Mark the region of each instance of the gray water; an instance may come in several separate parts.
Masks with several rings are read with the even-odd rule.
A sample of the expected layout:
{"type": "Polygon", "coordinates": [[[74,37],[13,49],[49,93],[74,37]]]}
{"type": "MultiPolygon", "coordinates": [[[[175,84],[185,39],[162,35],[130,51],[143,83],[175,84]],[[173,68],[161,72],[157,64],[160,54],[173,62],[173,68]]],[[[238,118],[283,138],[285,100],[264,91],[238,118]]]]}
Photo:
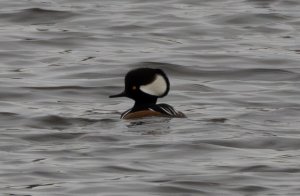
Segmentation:
{"type": "Polygon", "coordinates": [[[1,0],[0,7],[0,196],[27,196],[48,195],[55,196],[92,195],[119,196],[178,195],[182,196],[201,195],[231,196],[284,195],[300,195],[300,26],[300,2],[296,0],[155,0],[151,1],[133,0],[91,0],[87,1],[73,0],[1,0]],[[119,119],[121,113],[132,106],[133,102],[127,98],[109,99],[109,95],[119,93],[123,88],[123,78],[128,71],[140,67],[162,68],[170,78],[171,90],[168,96],[158,102],[167,103],[188,115],[187,119],[148,118],[128,121],[119,119]]]}

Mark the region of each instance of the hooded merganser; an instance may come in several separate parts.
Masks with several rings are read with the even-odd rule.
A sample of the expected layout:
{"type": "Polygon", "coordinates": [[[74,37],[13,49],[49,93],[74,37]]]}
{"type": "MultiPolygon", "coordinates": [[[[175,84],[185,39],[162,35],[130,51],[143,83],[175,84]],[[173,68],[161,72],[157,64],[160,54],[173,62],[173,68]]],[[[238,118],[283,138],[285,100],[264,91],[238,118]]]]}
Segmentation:
{"type": "Polygon", "coordinates": [[[182,118],[187,117],[181,112],[176,110],[171,106],[167,104],[156,104],[158,98],[163,97],[167,95],[169,91],[170,85],[169,81],[166,75],[161,69],[143,68],[139,68],[128,72],[125,77],[125,89],[122,93],[115,95],[109,96],[110,98],[121,97],[127,97],[133,99],[135,102],[134,106],[130,109],[121,114],[121,119],[131,119],[145,117],[153,116],[172,117],[182,118]]]}

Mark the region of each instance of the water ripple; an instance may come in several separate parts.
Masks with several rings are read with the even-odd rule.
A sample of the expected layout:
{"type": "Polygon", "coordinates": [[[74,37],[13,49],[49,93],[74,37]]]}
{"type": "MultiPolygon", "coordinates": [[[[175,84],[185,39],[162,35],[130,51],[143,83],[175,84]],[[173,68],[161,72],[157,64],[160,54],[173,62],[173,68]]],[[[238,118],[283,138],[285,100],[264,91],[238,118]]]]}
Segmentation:
{"type": "Polygon", "coordinates": [[[4,20],[4,19],[12,22],[30,24],[34,25],[49,24],[53,24],[68,18],[75,16],[76,14],[73,13],[69,11],[65,11],[51,10],[39,8],[31,8],[27,9],[21,10],[20,11],[12,13],[6,13],[0,14],[1,19],[4,20]]]}
{"type": "Polygon", "coordinates": [[[220,0],[203,1],[195,0],[158,0],[148,1],[130,0],[100,1],[96,0],[84,1],[65,0],[23,1],[1,0],[0,27],[0,147],[1,164],[0,191],[3,195],[163,195],[225,195],[300,195],[299,158],[300,105],[299,32],[300,23],[299,0],[246,0],[242,1],[220,0]],[[149,118],[128,121],[119,119],[121,113],[132,107],[133,101],[127,98],[108,99],[109,95],[121,92],[124,88],[124,75],[132,68],[147,67],[164,69],[170,79],[171,85],[169,94],[157,102],[169,104],[188,115],[185,119],[149,118]]]}

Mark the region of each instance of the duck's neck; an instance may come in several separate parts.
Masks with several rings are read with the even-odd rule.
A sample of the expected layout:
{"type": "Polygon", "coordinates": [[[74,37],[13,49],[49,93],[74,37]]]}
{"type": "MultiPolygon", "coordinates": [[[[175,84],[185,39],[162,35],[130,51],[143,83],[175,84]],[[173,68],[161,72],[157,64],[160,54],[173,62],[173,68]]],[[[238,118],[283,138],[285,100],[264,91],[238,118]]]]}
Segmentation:
{"type": "Polygon", "coordinates": [[[139,100],[135,100],[135,104],[134,104],[133,108],[142,108],[150,106],[148,105],[152,105],[156,104],[157,100],[157,97],[144,97],[144,98],[139,100]]]}

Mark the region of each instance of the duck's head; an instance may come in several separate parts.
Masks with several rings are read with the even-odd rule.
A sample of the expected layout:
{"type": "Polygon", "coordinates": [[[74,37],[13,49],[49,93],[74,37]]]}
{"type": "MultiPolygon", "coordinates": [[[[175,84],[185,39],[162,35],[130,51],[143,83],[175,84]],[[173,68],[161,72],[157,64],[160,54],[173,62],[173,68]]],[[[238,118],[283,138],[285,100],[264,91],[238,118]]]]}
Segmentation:
{"type": "Polygon", "coordinates": [[[161,69],[143,68],[140,68],[129,71],[126,75],[125,78],[125,89],[122,93],[110,96],[110,98],[121,97],[127,97],[135,100],[136,104],[155,104],[158,98],[164,97],[168,94],[170,85],[169,81],[165,73],[161,69]]]}

